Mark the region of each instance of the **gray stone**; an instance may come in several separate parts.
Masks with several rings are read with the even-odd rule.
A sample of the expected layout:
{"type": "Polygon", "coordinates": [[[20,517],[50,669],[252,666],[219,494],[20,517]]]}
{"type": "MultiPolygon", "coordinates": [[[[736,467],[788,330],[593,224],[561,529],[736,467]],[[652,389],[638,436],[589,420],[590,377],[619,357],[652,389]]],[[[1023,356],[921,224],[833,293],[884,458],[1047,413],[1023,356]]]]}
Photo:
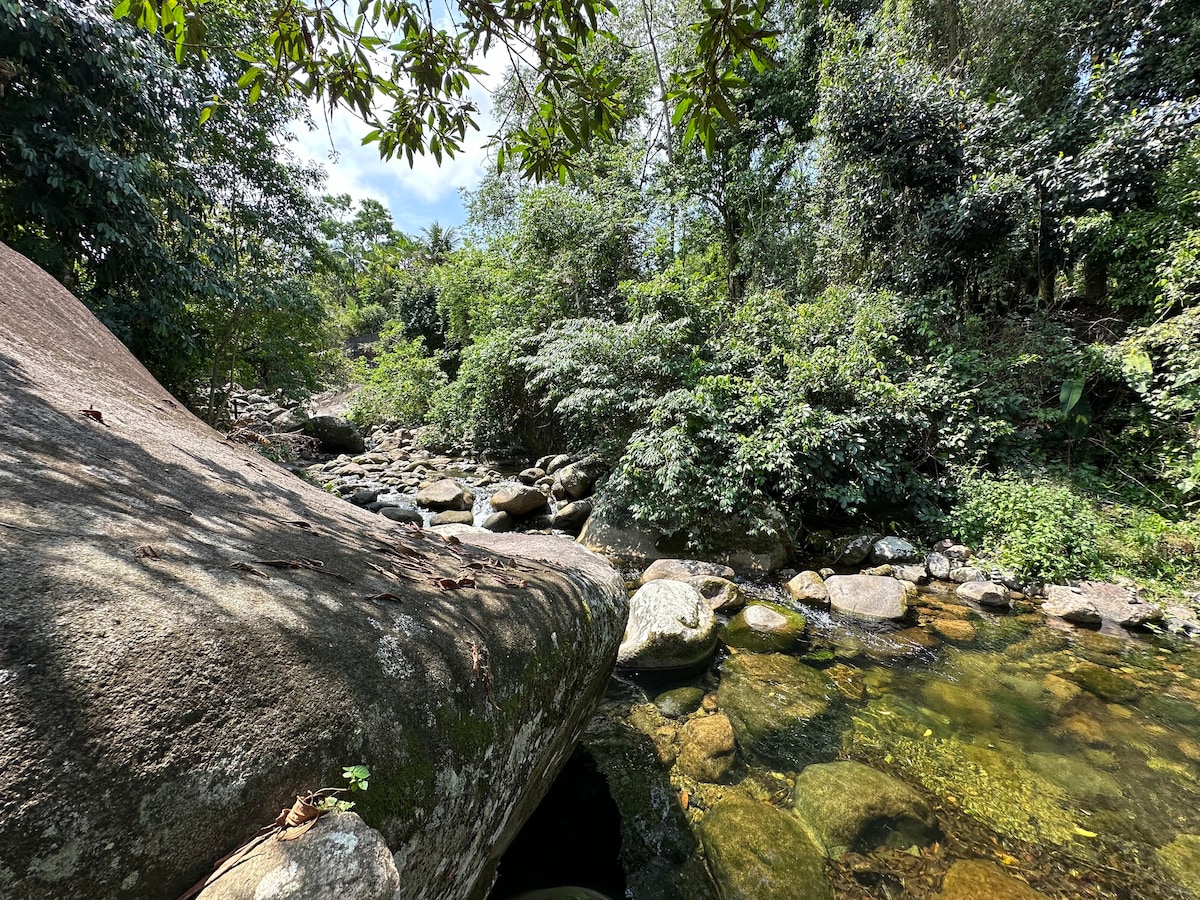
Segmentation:
{"type": "Polygon", "coordinates": [[[449,478],[444,478],[422,486],[416,495],[415,500],[416,504],[433,510],[457,510],[462,511],[471,509],[474,501],[474,494],[456,480],[449,478]]]}
{"type": "Polygon", "coordinates": [[[514,522],[512,516],[506,512],[495,512],[485,518],[481,526],[488,531],[497,532],[508,532],[513,530],[514,526],[514,522]]]}
{"type": "MultiPolygon", "coordinates": [[[[1058,585],[1046,585],[1046,604],[1043,608],[1048,614],[1061,615],[1050,610],[1086,603],[1100,615],[1101,619],[1126,628],[1136,628],[1159,623],[1165,618],[1162,608],[1156,604],[1142,601],[1134,592],[1118,585],[1100,582],[1083,581],[1075,588],[1058,585]]],[[[1089,620],[1083,624],[1099,624],[1089,620]]],[[[1075,618],[1067,621],[1080,621],[1075,618]]]]}
{"type": "Polygon", "coordinates": [[[942,552],[953,562],[965,562],[971,558],[972,552],[969,548],[961,544],[955,543],[945,548],[942,552]]]}
{"type": "Polygon", "coordinates": [[[335,453],[361,453],[365,448],[365,442],[363,437],[351,422],[335,416],[321,415],[305,420],[302,425],[302,432],[318,440],[324,452],[335,453]]]}
{"type": "Polygon", "coordinates": [[[825,583],[830,597],[831,607],[836,611],[874,619],[901,620],[906,617],[909,589],[902,582],[890,577],[870,575],[831,576],[825,583]]]}
{"type": "Polygon", "coordinates": [[[949,580],[952,565],[950,559],[941,552],[932,552],[926,558],[926,567],[931,577],[938,580],[949,580]]]}
{"type": "Polygon", "coordinates": [[[897,779],[857,762],[840,761],[807,766],[796,779],[794,809],[817,845],[828,857],[839,858],[850,851],[868,853],[882,847],[904,849],[914,845],[927,846],[939,837],[935,815],[926,801],[912,788],[897,779]]]}
{"type": "Polygon", "coordinates": [[[956,596],[963,600],[972,601],[982,606],[1007,608],[1011,605],[1007,589],[1001,585],[997,585],[990,581],[971,581],[959,585],[956,591],[956,596]]]}
{"type": "Polygon", "coordinates": [[[420,513],[414,509],[391,506],[380,508],[379,514],[393,521],[418,525],[418,527],[423,525],[424,520],[420,513]]]}
{"type": "Polygon", "coordinates": [[[379,495],[380,489],[359,489],[346,498],[352,503],[359,506],[367,506],[375,502],[379,495]]]}
{"type": "Polygon", "coordinates": [[[822,608],[829,608],[829,593],[820,574],[813,571],[807,570],[799,573],[787,582],[786,586],[790,595],[799,602],[822,608]]]}
{"type": "Polygon", "coordinates": [[[913,562],[919,559],[920,555],[916,548],[909,542],[899,537],[886,537],[877,541],[872,545],[870,558],[872,563],[876,564],[913,562]]]}
{"type": "Polygon", "coordinates": [[[474,514],[469,510],[444,510],[435,514],[430,521],[430,526],[435,527],[449,525],[473,525],[474,521],[474,514]]]}
{"type": "Polygon", "coordinates": [[[719,564],[695,560],[681,559],[659,559],[650,565],[640,577],[640,583],[645,584],[651,581],[664,579],[671,580],[686,581],[695,576],[713,576],[726,579],[734,578],[733,568],[719,564]]]}
{"type": "Polygon", "coordinates": [[[283,841],[273,838],[264,841],[239,863],[210,882],[198,895],[198,900],[356,900],[391,900],[400,887],[400,876],[384,838],[352,812],[324,814],[308,832],[295,839],[283,841]]]}
{"type": "Polygon", "coordinates": [[[618,666],[625,669],[684,669],[704,663],[712,654],[717,644],[717,623],[710,605],[694,588],[684,582],[668,580],[646,582],[631,598],[629,618],[618,654],[618,666]]]}
{"type": "Polygon", "coordinates": [[[533,467],[522,470],[518,475],[518,479],[522,484],[529,485],[536,485],[540,479],[545,478],[547,474],[543,469],[536,467],[533,467]]]}
{"type": "Polygon", "coordinates": [[[522,517],[545,509],[547,502],[546,496],[537,488],[524,485],[513,484],[504,486],[494,492],[490,499],[490,503],[495,510],[505,512],[515,517],[522,517]]]}
{"type": "Polygon", "coordinates": [[[1068,587],[1048,585],[1046,589],[1047,596],[1042,606],[1042,610],[1046,615],[1058,617],[1073,623],[1091,626],[1099,626],[1102,622],[1101,614],[1094,604],[1081,593],[1068,587]]]}
{"type": "Polygon", "coordinates": [[[878,535],[872,534],[865,534],[838,539],[834,541],[832,555],[837,563],[848,566],[860,565],[868,559],[878,535]]]}
{"type": "Polygon", "coordinates": [[[960,584],[987,580],[987,575],[979,568],[972,566],[959,566],[951,569],[949,576],[950,581],[960,584]]]}
{"type": "Polygon", "coordinates": [[[685,716],[699,708],[704,696],[704,691],[697,687],[682,687],[663,692],[654,698],[654,704],[663,715],[672,718],[678,718],[685,716]]]}
{"type": "Polygon", "coordinates": [[[686,583],[695,588],[709,603],[714,612],[725,613],[735,612],[744,606],[745,600],[743,593],[737,585],[725,578],[711,575],[698,575],[686,579],[686,583]]]}
{"type": "Polygon", "coordinates": [[[578,532],[583,526],[593,511],[593,504],[591,500],[583,499],[568,503],[554,512],[552,519],[552,527],[569,532],[578,532]]]}
{"type": "Polygon", "coordinates": [[[608,503],[598,502],[581,531],[577,541],[584,547],[607,557],[623,561],[640,562],[662,558],[666,554],[659,550],[657,545],[662,535],[637,523],[629,512],[608,503]]]}
{"type": "Polygon", "coordinates": [[[536,467],[544,470],[547,475],[553,475],[563,468],[571,463],[571,456],[564,454],[560,454],[539,461],[536,467]]]}
{"type": "Polygon", "coordinates": [[[897,579],[910,582],[916,585],[921,585],[926,584],[929,580],[929,574],[924,564],[906,564],[894,566],[892,574],[897,579]]]}
{"type": "Polygon", "coordinates": [[[0,712],[1,892],[7,900],[55,897],[161,898],[179,895],[300,792],[339,781],[343,765],[367,764],[373,776],[355,811],[383,835],[403,876],[399,898],[414,898],[432,884],[446,898],[485,895],[501,854],[542,799],[605,691],[627,613],[625,584],[605,561],[562,539],[470,534],[454,544],[426,531],[399,528],[269,464],[251,450],[225,443],[161,388],[94,316],[43,271],[0,245],[0,297],[21,311],[0,327],[0,515],[4,560],[4,599],[0,606],[0,651],[4,670],[0,712]],[[466,563],[510,578],[480,578],[467,594],[433,582],[456,577],[466,563]],[[261,560],[312,560],[305,568],[276,568],[261,560]],[[431,578],[405,576],[404,565],[418,559],[431,578]],[[79,413],[88,407],[102,414],[104,423],[79,413]]]}
{"type": "Polygon", "coordinates": [[[597,458],[590,458],[566,466],[555,472],[556,485],[561,485],[564,496],[576,500],[581,499],[590,495],[599,476],[602,466],[597,458]]]}

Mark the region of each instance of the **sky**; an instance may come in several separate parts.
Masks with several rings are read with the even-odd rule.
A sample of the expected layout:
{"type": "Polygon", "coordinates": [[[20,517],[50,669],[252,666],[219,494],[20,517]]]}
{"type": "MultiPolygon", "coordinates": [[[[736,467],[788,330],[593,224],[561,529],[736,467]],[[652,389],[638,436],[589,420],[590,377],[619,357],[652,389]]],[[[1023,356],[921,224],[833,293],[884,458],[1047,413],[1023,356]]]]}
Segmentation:
{"type": "Polygon", "coordinates": [[[468,133],[463,150],[452,159],[444,157],[440,167],[431,155],[416,156],[412,168],[403,156],[384,161],[379,157],[378,144],[362,145],[361,138],[371,129],[352,115],[338,108],[330,117],[318,105],[311,108],[316,130],[308,132],[302,124],[295,128],[297,140],[289,146],[302,159],[322,163],[327,175],[326,194],[350,194],[354,199],[374,198],[390,210],[395,226],[404,233],[415,234],[435,221],[444,227],[461,226],[466,217],[459,188],[474,188],[484,173],[487,156],[484,146],[495,129],[489,96],[490,88],[498,84],[502,75],[500,65],[489,66],[483,61],[482,67],[497,70],[484,77],[483,82],[472,89],[471,94],[481,112],[477,117],[481,130],[468,133]]]}

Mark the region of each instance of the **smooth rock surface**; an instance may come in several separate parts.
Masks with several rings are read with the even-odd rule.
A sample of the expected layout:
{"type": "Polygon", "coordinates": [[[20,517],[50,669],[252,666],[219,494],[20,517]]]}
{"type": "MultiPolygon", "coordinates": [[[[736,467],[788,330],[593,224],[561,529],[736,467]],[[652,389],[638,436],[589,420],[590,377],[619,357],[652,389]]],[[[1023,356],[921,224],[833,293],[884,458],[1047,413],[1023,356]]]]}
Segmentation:
{"type": "Polygon", "coordinates": [[[1010,606],[1010,600],[1007,589],[1002,585],[997,585],[990,581],[974,581],[961,584],[956,590],[956,595],[961,599],[975,602],[982,606],[997,608],[1006,608],[1010,606]]]}
{"type": "Polygon", "coordinates": [[[452,542],[354,507],[221,437],[179,406],[81,304],[31,263],[0,246],[0,515],[5,587],[0,616],[0,894],[8,900],[53,897],[176,897],[305,790],[340,782],[343,765],[366,764],[373,776],[355,811],[384,836],[401,874],[400,898],[419,897],[432,884],[443,897],[482,898],[501,855],[560,769],[608,682],[628,609],[624,583],[605,561],[566,541],[471,534],[452,542]],[[480,565],[471,591],[440,587],[472,562],[480,565]],[[403,565],[419,565],[428,575],[414,577],[403,565]],[[79,411],[99,411],[103,424],[79,411]]]}
{"type": "Polygon", "coordinates": [[[696,589],[709,603],[714,612],[726,613],[735,612],[746,604],[744,594],[736,584],[726,578],[706,575],[699,575],[686,579],[686,583],[696,589]]]}
{"type": "Polygon", "coordinates": [[[725,565],[703,561],[687,559],[659,559],[652,563],[643,573],[640,579],[641,584],[663,579],[685,581],[697,576],[708,576],[731,579],[735,574],[733,569],[725,565]]]}
{"type": "Polygon", "coordinates": [[[804,617],[795,611],[779,605],[762,601],[758,601],[748,605],[728,622],[721,631],[721,640],[728,646],[760,653],[788,652],[794,649],[804,636],[807,623],[804,617]]]}
{"type": "Polygon", "coordinates": [[[308,832],[293,840],[269,839],[258,846],[238,864],[207,885],[198,896],[199,900],[343,900],[391,900],[400,886],[400,879],[391,852],[382,836],[352,812],[325,814],[308,832]]]}
{"type": "Polygon", "coordinates": [[[1061,618],[1072,623],[1091,626],[1099,626],[1102,622],[1101,614],[1094,604],[1081,593],[1061,586],[1049,585],[1047,589],[1047,597],[1042,606],[1042,611],[1047,615],[1061,618]]]}
{"type": "Polygon", "coordinates": [[[1137,628],[1162,622],[1164,615],[1162,608],[1154,603],[1140,601],[1133,593],[1118,585],[1100,582],[1083,581],[1075,588],[1059,585],[1049,585],[1045,587],[1046,599],[1043,610],[1049,614],[1082,624],[1099,624],[1103,619],[1124,628],[1137,628]],[[1052,611],[1057,609],[1075,610],[1074,615],[1079,615],[1080,609],[1084,618],[1074,618],[1052,611]],[[1097,621],[1091,614],[1092,609],[1101,617],[1097,621]]]}
{"type": "Polygon", "coordinates": [[[421,487],[417,493],[415,500],[416,504],[433,510],[445,510],[468,511],[472,508],[474,494],[453,478],[444,478],[421,487]]]}
{"type": "Polygon", "coordinates": [[[851,575],[830,577],[824,582],[830,597],[831,607],[836,611],[874,619],[901,621],[906,616],[909,591],[904,584],[894,578],[875,575],[851,575]]]}
{"type": "Polygon", "coordinates": [[[680,581],[661,579],[646,583],[631,597],[628,622],[617,657],[618,666],[625,669],[685,669],[701,664],[711,656],[717,644],[717,621],[709,604],[692,586],[680,581]]]}
{"type": "Polygon", "coordinates": [[[920,558],[918,551],[910,542],[898,537],[886,537],[877,541],[872,545],[870,559],[873,564],[896,564],[913,562],[920,558]]]}
{"type": "Polygon", "coordinates": [[[799,573],[789,580],[786,585],[789,594],[797,601],[821,608],[829,608],[829,594],[822,577],[815,571],[807,570],[799,573]]]}
{"type": "Polygon", "coordinates": [[[942,900],[1046,900],[1046,896],[1009,874],[997,864],[981,860],[959,860],[953,864],[944,879],[941,891],[936,896],[942,900]]]}
{"type": "Polygon", "coordinates": [[[539,489],[529,486],[516,484],[503,486],[494,492],[490,499],[490,503],[495,510],[501,512],[506,512],[515,517],[525,516],[544,509],[547,503],[546,497],[539,489]]]}
{"type": "Polygon", "coordinates": [[[304,421],[301,426],[304,433],[316,439],[325,451],[331,453],[362,453],[365,448],[364,438],[353,424],[345,419],[329,415],[319,415],[304,421]]]}

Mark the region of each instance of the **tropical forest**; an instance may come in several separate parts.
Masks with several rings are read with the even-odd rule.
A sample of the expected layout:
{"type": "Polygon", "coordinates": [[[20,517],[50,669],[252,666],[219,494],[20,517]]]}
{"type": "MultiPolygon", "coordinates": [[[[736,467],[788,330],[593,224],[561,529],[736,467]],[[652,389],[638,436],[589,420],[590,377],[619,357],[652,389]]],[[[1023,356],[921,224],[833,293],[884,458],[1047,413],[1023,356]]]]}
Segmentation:
{"type": "Polygon", "coordinates": [[[1200,6],[1190,0],[175,0],[0,0],[0,558],[11,575],[0,604],[0,896],[714,900],[1196,898],[1200,890],[1200,6]],[[379,193],[356,192],[350,148],[332,146],[335,116],[360,123],[354,137],[396,177],[478,159],[452,214],[420,220],[379,193]]]}

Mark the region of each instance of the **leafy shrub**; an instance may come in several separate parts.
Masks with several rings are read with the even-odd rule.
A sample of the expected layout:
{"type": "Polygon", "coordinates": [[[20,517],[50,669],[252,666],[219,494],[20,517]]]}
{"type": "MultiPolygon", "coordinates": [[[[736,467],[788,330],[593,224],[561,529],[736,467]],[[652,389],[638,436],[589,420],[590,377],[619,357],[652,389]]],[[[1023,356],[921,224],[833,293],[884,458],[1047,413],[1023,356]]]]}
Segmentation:
{"type": "Polygon", "coordinates": [[[383,330],[389,318],[387,309],[380,303],[360,303],[352,300],[333,316],[333,327],[343,340],[363,335],[379,333],[383,330]]]}
{"type": "Polygon", "coordinates": [[[1090,576],[1101,569],[1102,556],[1099,542],[1104,533],[1104,525],[1094,505],[1068,485],[1044,475],[1021,476],[1010,474],[1001,476],[975,475],[963,479],[958,486],[959,499],[953,506],[950,521],[958,538],[992,556],[1000,565],[1011,568],[1028,578],[1051,581],[1090,576]]]}
{"type": "Polygon", "coordinates": [[[439,358],[426,354],[422,339],[404,340],[402,324],[396,323],[385,329],[381,337],[381,348],[372,363],[359,361],[355,368],[356,376],[365,386],[354,398],[350,416],[358,425],[392,424],[414,424],[421,421],[427,412],[435,392],[445,384],[446,379],[439,366],[439,358]]]}

